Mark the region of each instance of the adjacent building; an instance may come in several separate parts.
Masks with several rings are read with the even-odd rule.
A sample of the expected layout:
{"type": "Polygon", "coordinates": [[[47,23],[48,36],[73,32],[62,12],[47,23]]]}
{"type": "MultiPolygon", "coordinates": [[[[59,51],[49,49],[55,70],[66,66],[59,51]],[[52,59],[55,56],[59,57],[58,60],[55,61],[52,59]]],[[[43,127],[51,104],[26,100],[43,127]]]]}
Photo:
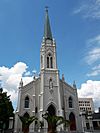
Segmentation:
{"type": "Polygon", "coordinates": [[[91,98],[78,98],[79,102],[79,110],[80,112],[84,112],[93,113],[94,112],[94,108],[93,99],[91,98]]]}
{"type": "Polygon", "coordinates": [[[93,128],[95,130],[99,130],[100,132],[100,108],[99,106],[99,111],[97,113],[93,113],[92,116],[93,128]]]}
{"type": "Polygon", "coordinates": [[[81,120],[82,124],[82,128],[83,132],[86,131],[97,132],[95,131],[100,132],[100,107],[99,110],[96,114],[96,112],[94,112],[94,108],[93,99],[91,98],[79,98],[79,107],[81,120]]]}

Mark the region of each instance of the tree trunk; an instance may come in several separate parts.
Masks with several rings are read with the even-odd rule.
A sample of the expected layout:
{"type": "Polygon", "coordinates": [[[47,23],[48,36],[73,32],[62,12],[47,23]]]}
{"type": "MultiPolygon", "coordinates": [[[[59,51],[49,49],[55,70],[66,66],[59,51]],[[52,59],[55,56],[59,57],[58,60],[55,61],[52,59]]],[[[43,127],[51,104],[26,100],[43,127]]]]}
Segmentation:
{"type": "Polygon", "coordinates": [[[29,127],[25,127],[24,129],[23,127],[23,131],[22,129],[23,133],[29,133],[29,127]]]}
{"type": "Polygon", "coordinates": [[[53,123],[48,123],[48,133],[56,133],[56,129],[55,125],[51,124],[53,123]]]}

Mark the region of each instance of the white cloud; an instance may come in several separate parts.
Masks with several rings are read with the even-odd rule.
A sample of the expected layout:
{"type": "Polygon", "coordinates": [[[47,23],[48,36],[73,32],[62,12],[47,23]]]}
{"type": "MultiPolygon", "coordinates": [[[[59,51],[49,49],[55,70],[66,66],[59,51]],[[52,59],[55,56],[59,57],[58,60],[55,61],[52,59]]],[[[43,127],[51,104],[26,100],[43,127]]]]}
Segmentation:
{"type": "Polygon", "coordinates": [[[88,45],[95,45],[95,44],[100,46],[100,35],[95,36],[97,37],[92,38],[87,41],[88,45]]]}
{"type": "Polygon", "coordinates": [[[16,103],[18,96],[18,89],[19,83],[22,77],[24,85],[30,82],[31,80],[32,82],[33,77],[29,76],[25,76],[27,75],[28,72],[29,74],[29,71],[27,71],[28,66],[24,63],[23,62],[19,62],[17,63],[16,63],[13,67],[9,68],[5,66],[0,67],[0,80],[2,81],[2,85],[4,89],[4,91],[6,91],[8,95],[11,95],[11,97],[10,97],[14,104],[15,103],[16,103]],[[21,76],[25,75],[24,77],[21,76]],[[25,74],[26,72],[26,75],[25,74]]]}
{"type": "Polygon", "coordinates": [[[100,60],[100,35],[98,35],[94,37],[87,40],[87,50],[86,48],[87,51],[85,57],[85,61],[90,65],[100,60]]]}
{"type": "Polygon", "coordinates": [[[87,74],[87,76],[90,76],[88,77],[92,76],[96,76],[100,75],[100,70],[97,70],[93,71],[87,74]]]}
{"type": "Polygon", "coordinates": [[[100,75],[100,64],[95,66],[94,66],[91,71],[91,72],[86,75],[88,76],[96,76],[100,75]]]}
{"type": "Polygon", "coordinates": [[[36,74],[37,71],[35,69],[32,71],[34,75],[35,74],[36,74]]]}
{"type": "Polygon", "coordinates": [[[86,8],[87,8],[87,5],[84,4],[82,5],[73,11],[74,14],[77,14],[81,12],[86,8]]]}
{"type": "Polygon", "coordinates": [[[83,1],[81,0],[78,8],[74,10],[74,12],[72,13],[76,14],[80,14],[78,13],[83,14],[81,15],[85,18],[100,19],[100,0],[85,0],[83,1]]]}
{"type": "Polygon", "coordinates": [[[29,76],[31,77],[23,77],[23,81],[24,85],[25,85],[32,81],[33,79],[33,77],[29,76]]]}
{"type": "Polygon", "coordinates": [[[100,107],[100,81],[96,81],[88,80],[87,82],[82,84],[80,89],[78,89],[78,97],[85,98],[83,97],[88,98],[93,98],[95,109],[97,110],[98,107],[100,107]]]}
{"type": "Polygon", "coordinates": [[[92,67],[90,69],[92,70],[89,70],[89,71],[86,75],[90,77],[91,76],[98,76],[100,73],[100,63],[99,65],[100,61],[100,34],[96,36],[87,40],[87,45],[86,49],[85,56],[84,58],[86,63],[92,67]]]}
{"type": "Polygon", "coordinates": [[[94,63],[99,60],[100,60],[100,48],[94,48],[89,51],[88,52],[86,57],[85,58],[87,63],[90,65],[94,63]]]}
{"type": "Polygon", "coordinates": [[[24,75],[27,76],[31,75],[31,73],[32,72],[28,71],[27,72],[26,71],[24,75]]]}
{"type": "Polygon", "coordinates": [[[92,68],[92,70],[99,70],[100,68],[100,64],[92,68]]]}
{"type": "Polygon", "coordinates": [[[100,34],[96,36],[87,40],[86,44],[87,42],[87,45],[84,59],[87,64],[90,65],[90,69],[88,73],[85,75],[89,77],[91,76],[94,77],[92,76],[96,76],[100,75],[100,63],[99,65],[100,61],[100,34]]]}

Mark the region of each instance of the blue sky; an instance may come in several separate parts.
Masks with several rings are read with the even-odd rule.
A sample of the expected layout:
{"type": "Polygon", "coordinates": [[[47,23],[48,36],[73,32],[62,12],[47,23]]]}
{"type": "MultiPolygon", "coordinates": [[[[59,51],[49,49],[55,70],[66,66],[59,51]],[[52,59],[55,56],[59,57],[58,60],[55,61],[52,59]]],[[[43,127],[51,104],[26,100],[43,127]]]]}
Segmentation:
{"type": "MultiPolygon", "coordinates": [[[[40,71],[40,48],[44,30],[44,26],[45,6],[49,6],[49,14],[51,27],[53,36],[56,40],[57,50],[57,59],[58,67],[60,71],[61,76],[64,72],[66,82],[72,84],[75,79],[77,86],[81,91],[79,93],[80,96],[93,97],[95,102],[96,106],[100,106],[98,102],[100,99],[96,100],[97,94],[99,90],[100,86],[100,0],[59,0],[18,0],[0,0],[0,71],[2,83],[9,93],[9,87],[15,87],[13,90],[16,92],[16,87],[11,84],[8,85],[8,81],[11,81],[11,72],[12,68],[15,68],[16,64],[20,63],[25,70],[19,71],[19,67],[17,68],[18,72],[17,73],[19,77],[23,76],[28,78],[32,77],[33,73],[32,71],[36,69],[37,73],[40,71]],[[92,88],[94,91],[90,92],[92,88]],[[84,91],[88,91],[85,94],[84,91]]],[[[19,78],[16,84],[18,84],[19,78]]]]}

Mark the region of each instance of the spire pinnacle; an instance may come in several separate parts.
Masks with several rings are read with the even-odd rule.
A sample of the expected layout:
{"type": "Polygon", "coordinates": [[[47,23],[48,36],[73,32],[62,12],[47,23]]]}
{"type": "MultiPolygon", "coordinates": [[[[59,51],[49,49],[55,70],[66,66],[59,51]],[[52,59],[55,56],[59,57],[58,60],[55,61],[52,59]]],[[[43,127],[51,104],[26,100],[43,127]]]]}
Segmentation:
{"type": "Polygon", "coordinates": [[[76,83],[74,79],[73,86],[74,88],[78,88],[76,86],[76,83]]]}
{"type": "Polygon", "coordinates": [[[19,84],[19,87],[23,87],[23,81],[21,77],[21,80],[19,84]]]}
{"type": "Polygon", "coordinates": [[[46,39],[48,39],[52,40],[52,36],[50,24],[48,12],[48,7],[46,5],[45,9],[46,13],[45,14],[45,19],[44,32],[44,38],[46,39]]]}
{"type": "Polygon", "coordinates": [[[45,9],[48,13],[48,6],[46,6],[45,9]]]}

